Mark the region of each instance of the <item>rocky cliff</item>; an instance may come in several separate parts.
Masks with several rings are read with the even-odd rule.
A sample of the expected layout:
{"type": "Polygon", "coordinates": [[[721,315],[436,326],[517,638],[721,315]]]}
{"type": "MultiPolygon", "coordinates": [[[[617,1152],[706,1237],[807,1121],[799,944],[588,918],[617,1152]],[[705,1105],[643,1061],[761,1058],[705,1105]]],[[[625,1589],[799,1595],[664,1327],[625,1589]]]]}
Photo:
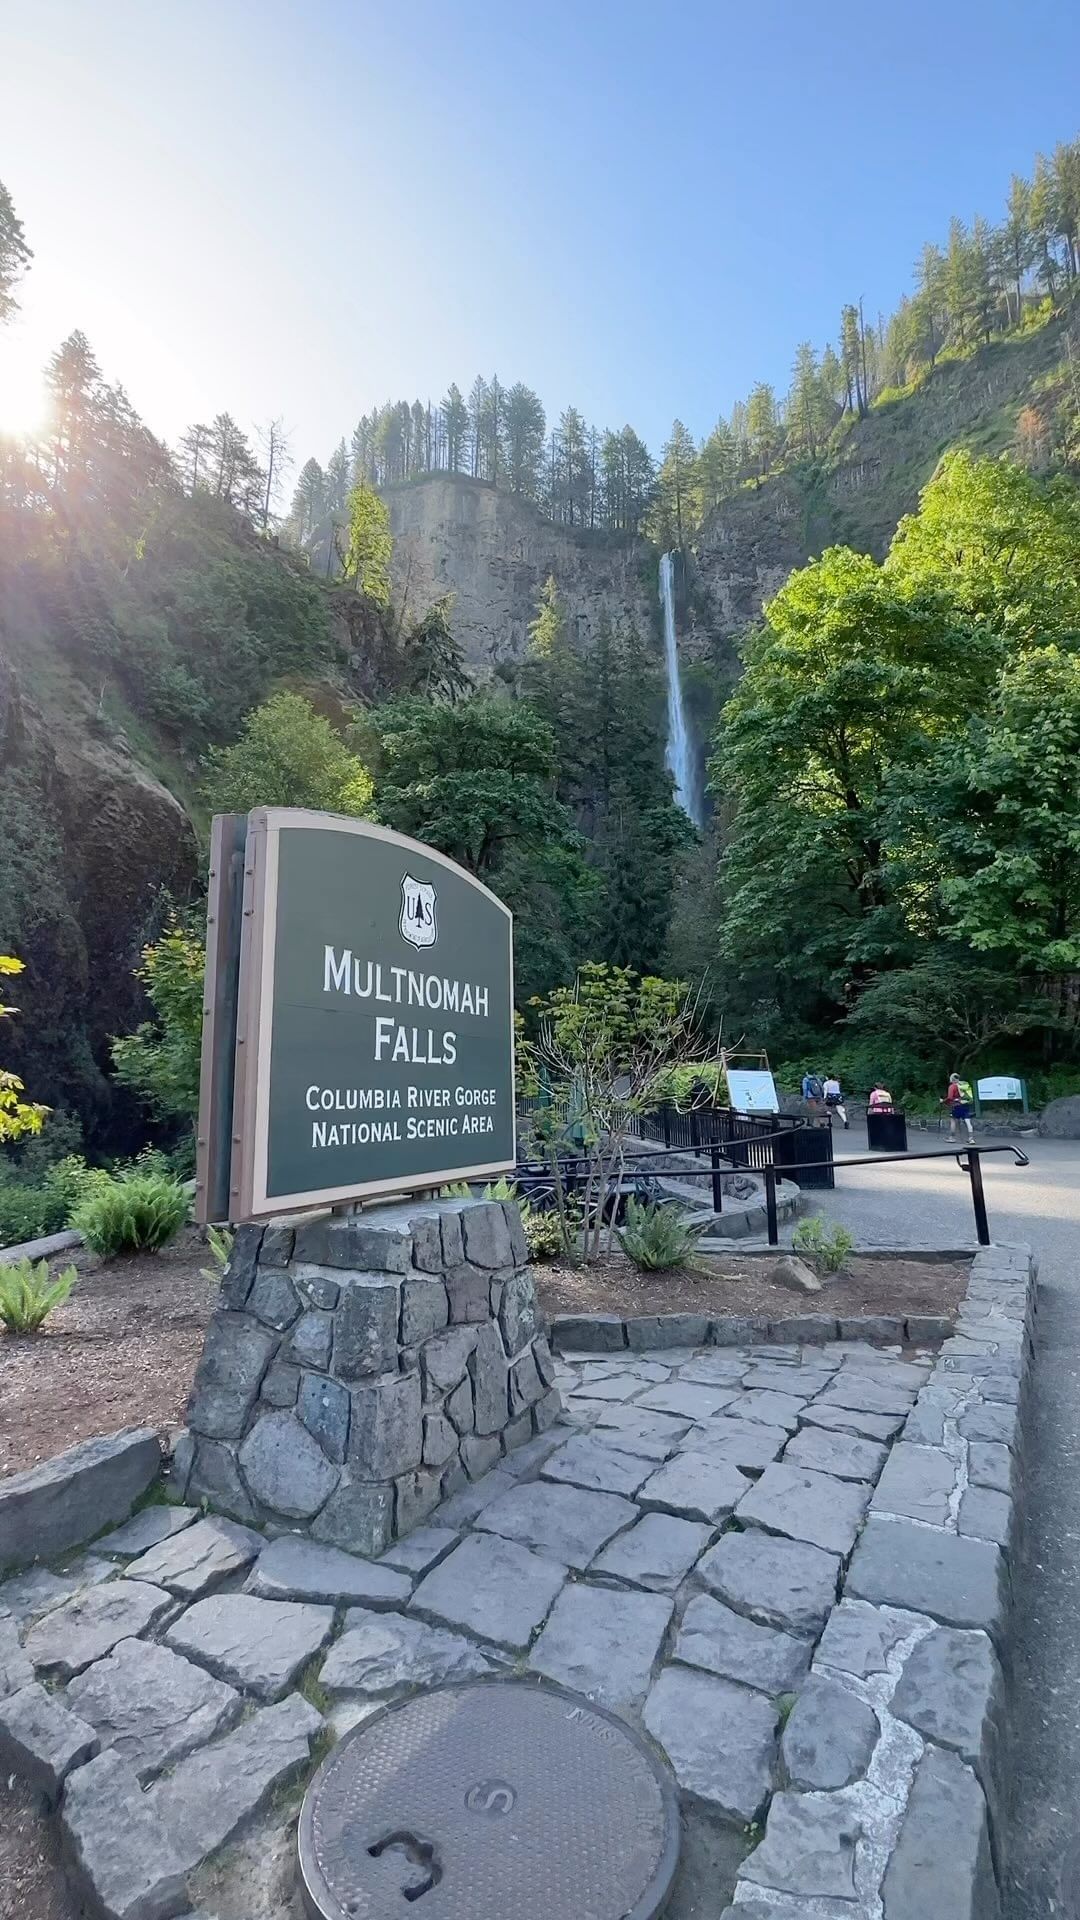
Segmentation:
{"type": "Polygon", "coordinates": [[[394,591],[405,620],[421,615],[441,596],[454,594],[453,628],[472,666],[489,671],[521,660],[545,580],[555,578],[573,629],[585,642],[605,620],[634,622],[643,635],[653,630],[657,620],[655,563],[645,542],[550,524],[528,502],[464,475],[438,475],[388,491],[394,547],[394,591]]]}

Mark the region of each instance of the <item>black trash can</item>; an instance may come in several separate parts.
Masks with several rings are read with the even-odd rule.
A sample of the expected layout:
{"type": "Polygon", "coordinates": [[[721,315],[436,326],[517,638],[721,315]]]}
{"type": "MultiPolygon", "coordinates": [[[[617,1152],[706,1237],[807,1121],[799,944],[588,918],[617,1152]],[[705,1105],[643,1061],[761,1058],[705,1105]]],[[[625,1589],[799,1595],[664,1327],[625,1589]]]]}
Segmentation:
{"type": "Polygon", "coordinates": [[[892,1109],[867,1109],[867,1143],[870,1150],[880,1152],[907,1152],[907,1139],[906,1116],[903,1111],[892,1109]]]}

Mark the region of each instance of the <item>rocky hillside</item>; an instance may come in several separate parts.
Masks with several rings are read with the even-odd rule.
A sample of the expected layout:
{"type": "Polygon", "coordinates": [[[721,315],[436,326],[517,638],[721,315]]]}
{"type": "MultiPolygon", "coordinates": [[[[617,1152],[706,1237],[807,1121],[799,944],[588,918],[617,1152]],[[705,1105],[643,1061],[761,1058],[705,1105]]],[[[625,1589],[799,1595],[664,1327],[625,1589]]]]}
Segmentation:
{"type": "MultiPolygon", "coordinates": [[[[915,391],[881,405],[843,432],[823,463],[793,469],[742,489],[708,518],[694,539],[687,572],[680,640],[688,658],[712,658],[727,669],[734,666],[733,642],[795,568],[830,544],[844,543],[881,556],[901,516],[915,507],[921,489],[947,447],[964,443],[983,453],[1013,450],[1020,410],[1043,404],[1062,376],[1062,322],[1053,321],[1028,334],[1007,337],[969,358],[942,362],[915,391]]],[[[453,625],[473,665],[489,670],[521,659],[543,581],[553,575],[573,629],[589,637],[603,619],[632,620],[643,635],[658,631],[654,555],[647,543],[550,524],[527,502],[461,475],[440,474],[388,490],[394,545],[394,585],[413,618],[446,593],[455,595],[453,625]]]]}

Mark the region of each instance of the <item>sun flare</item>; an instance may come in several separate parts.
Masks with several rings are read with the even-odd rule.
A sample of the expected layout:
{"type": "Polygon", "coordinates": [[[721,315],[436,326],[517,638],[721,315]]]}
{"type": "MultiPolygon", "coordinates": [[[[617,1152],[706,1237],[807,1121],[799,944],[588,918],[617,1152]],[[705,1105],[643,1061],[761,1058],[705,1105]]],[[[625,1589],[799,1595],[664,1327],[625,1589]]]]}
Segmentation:
{"type": "Polygon", "coordinates": [[[37,435],[47,423],[48,398],[39,364],[25,354],[11,352],[0,344],[0,436],[17,437],[37,435]]]}

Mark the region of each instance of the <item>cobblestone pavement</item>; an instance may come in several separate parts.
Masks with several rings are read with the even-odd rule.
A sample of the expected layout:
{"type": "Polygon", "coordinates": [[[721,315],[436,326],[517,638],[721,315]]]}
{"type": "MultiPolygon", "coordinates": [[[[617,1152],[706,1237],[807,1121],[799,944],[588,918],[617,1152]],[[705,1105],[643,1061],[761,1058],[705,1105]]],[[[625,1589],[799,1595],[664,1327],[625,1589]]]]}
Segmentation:
{"type": "MultiPolygon", "coordinates": [[[[1080,1835],[1080,1143],[1027,1138],[1018,1142],[1032,1158],[1028,1170],[1010,1166],[1005,1155],[983,1162],[991,1231],[995,1239],[1030,1243],[1039,1261],[1039,1318],[1026,1438],[1023,1552],[1013,1576],[1014,1618],[1008,1716],[1010,1736],[1006,1769],[1010,1790],[1004,1821],[1005,1909],[1008,1920],[1072,1920],[1078,1909],[1062,1895],[1062,1865],[1080,1835]]],[[[841,1175],[838,1190],[822,1199],[822,1211],[848,1225],[861,1243],[964,1246],[972,1237],[969,1183],[951,1160],[898,1167],[862,1168],[841,1175]]],[[[835,1133],[836,1154],[865,1152],[865,1132],[835,1133]]],[[[945,1144],[944,1135],[911,1134],[912,1149],[945,1144]]]]}
{"type": "MultiPolygon", "coordinates": [[[[766,1914],[794,1914],[793,1893],[813,1892],[820,1920],[874,1910],[870,1896],[896,1839],[911,1777],[931,1823],[949,1808],[948,1852],[986,1845],[976,1774],[990,1779],[982,1720],[1001,1683],[993,1641],[1002,1614],[994,1486],[1008,1449],[984,1432],[963,1437],[971,1384],[963,1374],[948,1395],[927,1386],[931,1357],[840,1343],[562,1358],[563,1421],[444,1503],[435,1516],[373,1563],[293,1535],[276,1539],[187,1509],[148,1508],[62,1577],[35,1570],[0,1588],[0,1729],[8,1756],[62,1802],[67,1850],[107,1916],[172,1914],[201,1862],[240,1833],[281,1785],[309,1768],[327,1717],[337,1732],[408,1689],[511,1668],[547,1676],[638,1722],[666,1751],[684,1795],[688,1844],[672,1920],[716,1919],[771,1798],[768,1838],[747,1863],[741,1898],[767,1886],[766,1914]],[[917,1426],[889,1449],[918,1396],[917,1426]],[[836,1596],[861,1530],[842,1605],[836,1596]]],[[[212,1912],[250,1913],[226,1866],[214,1868],[212,1912]]],[[[285,1868],[259,1915],[293,1912],[285,1868]]],[[[270,1857],[288,1817],[276,1800],[259,1842],[270,1857]]],[[[235,1870],[242,1888],[251,1863],[241,1844],[235,1870]]],[[[1000,1420],[1013,1412],[1004,1377],[1000,1420]]]]}
{"type": "MultiPolygon", "coordinates": [[[[564,1421],[443,1504],[432,1520],[373,1562],[291,1535],[269,1542],[251,1528],[174,1507],[149,1507],[62,1574],[35,1570],[0,1585],[0,1733],[7,1756],[62,1803],[66,1848],[106,1914],[178,1912],[178,1888],[312,1762],[327,1714],[337,1731],[407,1689],[512,1668],[545,1675],[640,1723],[668,1752],[691,1818],[685,1869],[672,1916],[718,1914],[775,1786],[835,1788],[882,1764],[882,1708],[902,1681],[912,1695],[908,1720],[889,1718],[890,1740],[909,1767],[927,1686],[905,1661],[928,1636],[928,1621],[909,1623],[867,1570],[868,1603],[835,1604],[841,1577],[871,1503],[898,1514],[948,1497],[889,1446],[928,1376],[930,1361],[855,1344],[563,1358],[564,1421]]],[[[993,1653],[975,1622],[990,1601],[975,1572],[959,1641],[993,1653]]],[[[977,1556],[985,1542],[958,1542],[977,1556]]]]}

